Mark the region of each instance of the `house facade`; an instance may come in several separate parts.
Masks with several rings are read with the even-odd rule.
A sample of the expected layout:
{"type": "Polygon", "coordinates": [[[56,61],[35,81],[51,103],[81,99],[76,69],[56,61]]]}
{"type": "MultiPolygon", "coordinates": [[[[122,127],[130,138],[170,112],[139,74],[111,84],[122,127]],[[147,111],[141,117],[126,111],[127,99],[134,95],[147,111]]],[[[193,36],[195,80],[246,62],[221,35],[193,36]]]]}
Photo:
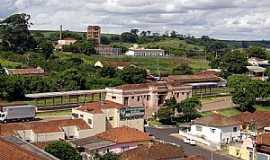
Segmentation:
{"type": "Polygon", "coordinates": [[[127,51],[126,54],[128,56],[157,56],[155,57],[160,56],[168,56],[164,53],[166,52],[162,49],[147,49],[141,48],[143,49],[129,49],[128,53],[127,51]]]}
{"type": "Polygon", "coordinates": [[[107,101],[97,102],[91,103],[83,105],[77,108],[72,109],[72,113],[73,119],[82,119],[93,129],[95,133],[99,133],[104,132],[108,129],[126,126],[128,127],[137,129],[141,131],[144,131],[144,109],[142,106],[137,108],[131,107],[126,107],[125,105],[119,104],[111,101],[105,100],[107,101]]]}
{"type": "Polygon", "coordinates": [[[161,82],[163,83],[158,83],[136,84],[132,84],[124,85],[113,88],[106,88],[106,98],[104,99],[128,106],[133,107],[138,107],[143,106],[145,109],[145,117],[148,118],[152,117],[154,113],[158,111],[161,106],[165,103],[165,100],[175,97],[176,101],[180,102],[185,99],[192,96],[192,90],[191,86],[175,83],[167,83],[161,82]]]}
{"type": "Polygon", "coordinates": [[[206,117],[199,118],[193,121],[191,127],[190,131],[188,134],[195,137],[201,138],[206,141],[210,143],[210,145],[214,145],[219,146],[223,144],[227,144],[241,140],[240,126],[239,122],[235,121],[232,119],[221,115],[215,114],[210,116],[206,117]]]}

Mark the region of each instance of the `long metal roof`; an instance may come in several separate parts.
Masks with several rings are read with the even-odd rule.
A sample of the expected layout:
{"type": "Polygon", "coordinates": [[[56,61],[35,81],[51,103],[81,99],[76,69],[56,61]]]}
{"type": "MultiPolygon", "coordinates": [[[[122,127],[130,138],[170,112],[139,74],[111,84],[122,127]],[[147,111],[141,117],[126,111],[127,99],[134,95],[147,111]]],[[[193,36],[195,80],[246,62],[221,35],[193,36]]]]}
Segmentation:
{"type": "Polygon", "coordinates": [[[84,90],[72,91],[56,92],[39,93],[30,94],[26,94],[25,97],[28,98],[46,98],[55,97],[70,96],[74,96],[85,95],[97,93],[104,93],[106,92],[105,89],[102,89],[98,90],[84,90]]]}

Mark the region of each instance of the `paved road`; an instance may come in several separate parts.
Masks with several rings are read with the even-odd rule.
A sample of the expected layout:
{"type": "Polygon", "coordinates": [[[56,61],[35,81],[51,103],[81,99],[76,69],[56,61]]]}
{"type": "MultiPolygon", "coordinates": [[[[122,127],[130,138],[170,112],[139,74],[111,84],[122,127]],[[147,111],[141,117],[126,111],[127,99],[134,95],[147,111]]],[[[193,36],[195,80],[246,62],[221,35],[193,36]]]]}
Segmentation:
{"type": "Polygon", "coordinates": [[[209,151],[205,149],[198,146],[192,146],[183,142],[183,141],[175,137],[171,136],[170,135],[170,134],[179,132],[177,128],[163,129],[149,128],[151,127],[147,128],[146,127],[146,132],[150,133],[151,134],[157,138],[164,141],[177,144],[182,146],[183,147],[186,154],[191,155],[200,155],[206,158],[208,159],[206,160],[234,160],[234,158],[230,158],[229,156],[224,156],[216,153],[212,153],[209,151]]]}

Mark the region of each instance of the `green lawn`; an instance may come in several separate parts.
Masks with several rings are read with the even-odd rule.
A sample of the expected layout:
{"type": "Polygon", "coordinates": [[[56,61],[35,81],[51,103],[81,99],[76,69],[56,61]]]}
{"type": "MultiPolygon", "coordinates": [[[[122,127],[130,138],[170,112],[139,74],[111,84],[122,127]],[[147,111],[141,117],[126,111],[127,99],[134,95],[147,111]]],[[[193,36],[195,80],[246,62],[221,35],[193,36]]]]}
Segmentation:
{"type": "MultiPolygon", "coordinates": [[[[237,108],[229,108],[231,109],[227,109],[218,111],[218,113],[224,116],[229,117],[233,116],[238,115],[241,113],[237,108]]],[[[215,113],[211,112],[203,112],[202,111],[201,116],[206,117],[204,116],[209,116],[215,113]]]]}
{"type": "Polygon", "coordinates": [[[256,105],[255,107],[257,111],[269,111],[270,113],[270,106],[256,105]]]}
{"type": "Polygon", "coordinates": [[[71,110],[63,110],[61,111],[47,112],[37,113],[37,117],[46,117],[61,116],[66,116],[71,115],[72,111],[71,113],[71,110]]]}
{"type": "Polygon", "coordinates": [[[2,59],[0,57],[0,64],[4,67],[11,68],[15,68],[23,64],[20,63],[14,62],[8,60],[2,59]]]}

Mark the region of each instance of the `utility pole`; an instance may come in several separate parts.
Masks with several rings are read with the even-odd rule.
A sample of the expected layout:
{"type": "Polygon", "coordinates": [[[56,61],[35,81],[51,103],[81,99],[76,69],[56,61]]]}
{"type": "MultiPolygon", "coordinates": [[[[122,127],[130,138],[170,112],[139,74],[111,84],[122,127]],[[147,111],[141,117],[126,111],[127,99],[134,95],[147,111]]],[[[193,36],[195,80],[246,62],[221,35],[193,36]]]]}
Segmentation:
{"type": "Polygon", "coordinates": [[[62,25],[60,25],[60,33],[59,38],[61,41],[63,37],[62,32],[62,25]]]}

